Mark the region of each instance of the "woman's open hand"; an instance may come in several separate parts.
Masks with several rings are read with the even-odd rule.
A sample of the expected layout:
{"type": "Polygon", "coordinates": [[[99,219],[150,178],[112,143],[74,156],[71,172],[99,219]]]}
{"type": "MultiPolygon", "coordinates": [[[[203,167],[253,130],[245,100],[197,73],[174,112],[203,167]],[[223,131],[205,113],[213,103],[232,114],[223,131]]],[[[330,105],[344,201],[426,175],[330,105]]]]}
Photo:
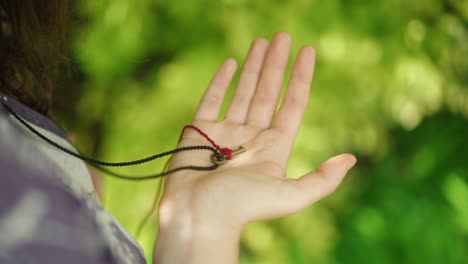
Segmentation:
{"type": "MultiPolygon", "coordinates": [[[[220,146],[235,149],[239,146],[246,147],[246,152],[229,160],[214,171],[180,171],[167,177],[159,212],[161,236],[171,235],[190,240],[197,235],[220,239],[226,238],[237,239],[244,225],[252,221],[283,216],[299,211],[334,191],[348,171],[356,162],[355,157],[349,154],[340,155],[327,160],[315,170],[297,179],[291,179],[286,176],[286,166],[308,101],[314,66],[315,56],[314,49],[307,46],[302,48],[297,56],[284,98],[278,111],[277,108],[289,55],[291,40],[287,33],[277,33],[270,45],[266,39],[257,39],[252,45],[244,66],[233,98],[223,121],[218,121],[224,97],[238,66],[233,59],[226,60],[215,75],[205,93],[192,123],[206,133],[220,146]]],[[[189,165],[211,165],[210,152],[189,152],[176,154],[169,163],[169,169],[189,165]]],[[[177,147],[196,145],[206,145],[207,141],[192,129],[186,129],[177,147]]],[[[158,240],[158,247],[163,251],[165,247],[158,240]]],[[[224,255],[224,261],[211,263],[229,263],[224,255]]],[[[173,258],[170,263],[178,263],[173,258]]],[[[186,259],[180,262],[189,263],[186,259]]]]}

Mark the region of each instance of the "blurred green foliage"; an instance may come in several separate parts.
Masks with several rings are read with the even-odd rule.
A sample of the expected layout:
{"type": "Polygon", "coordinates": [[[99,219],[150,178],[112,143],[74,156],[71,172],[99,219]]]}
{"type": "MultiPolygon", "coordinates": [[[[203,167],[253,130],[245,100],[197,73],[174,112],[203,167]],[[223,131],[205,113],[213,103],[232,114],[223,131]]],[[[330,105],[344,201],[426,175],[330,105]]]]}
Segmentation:
{"type": "MultiPolygon", "coordinates": [[[[67,96],[69,113],[62,116],[65,126],[75,134],[82,149],[99,157],[112,160],[131,159],[173,148],[184,125],[189,123],[209,80],[223,60],[230,55],[242,63],[252,40],[258,37],[270,38],[276,31],[288,31],[293,37],[293,55],[305,44],[314,46],[317,51],[316,72],[309,106],[288,169],[289,177],[297,177],[311,170],[330,155],[348,151],[358,155],[358,165],[334,195],[298,214],[276,220],[250,224],[242,237],[241,263],[438,263],[468,263],[468,0],[330,0],[326,1],[310,0],[222,0],[218,1],[198,0],[85,0],[76,2],[77,18],[73,41],[73,81],[61,93],[67,96]]],[[[105,205],[132,233],[149,208],[162,182],[136,183],[106,178],[105,205]]],[[[157,216],[153,215],[139,240],[149,260],[157,231],[157,216]]],[[[145,166],[120,170],[130,174],[148,174],[162,169],[164,160],[145,166]]]]}

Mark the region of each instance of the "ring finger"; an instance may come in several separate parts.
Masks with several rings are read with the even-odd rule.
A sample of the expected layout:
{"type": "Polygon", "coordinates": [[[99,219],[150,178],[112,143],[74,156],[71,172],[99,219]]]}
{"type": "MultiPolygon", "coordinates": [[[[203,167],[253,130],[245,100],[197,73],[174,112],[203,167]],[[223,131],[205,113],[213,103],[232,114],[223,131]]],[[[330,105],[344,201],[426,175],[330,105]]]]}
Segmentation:
{"type": "Polygon", "coordinates": [[[235,93],[227,112],[226,111],[225,120],[235,123],[244,124],[246,120],[250,103],[255,91],[266,52],[269,44],[267,40],[262,38],[259,38],[253,42],[249,52],[240,77],[235,93]]]}

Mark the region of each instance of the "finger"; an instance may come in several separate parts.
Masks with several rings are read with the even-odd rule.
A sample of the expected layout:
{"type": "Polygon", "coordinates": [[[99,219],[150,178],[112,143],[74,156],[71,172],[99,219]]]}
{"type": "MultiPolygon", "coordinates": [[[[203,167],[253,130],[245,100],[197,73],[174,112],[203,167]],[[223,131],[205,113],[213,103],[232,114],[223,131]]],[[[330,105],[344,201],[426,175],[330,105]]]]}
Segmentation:
{"type": "Polygon", "coordinates": [[[288,196],[287,203],[282,203],[287,213],[293,213],[302,210],[319,200],[334,192],[339,185],[346,174],[355,164],[357,160],[352,154],[341,154],[330,159],[321,164],[316,170],[303,176],[298,179],[290,179],[288,182],[288,196]]]}
{"type": "Polygon", "coordinates": [[[277,33],[274,38],[268,50],[255,93],[249,108],[246,124],[262,128],[269,128],[273,117],[275,112],[283,81],[291,44],[291,37],[286,33],[277,33]]]}
{"type": "Polygon", "coordinates": [[[196,120],[217,121],[226,91],[228,88],[236,71],[237,65],[236,61],[234,59],[230,58],[223,63],[220,68],[211,81],[202,99],[194,118],[196,120]]]}
{"type": "Polygon", "coordinates": [[[267,49],[269,44],[266,39],[261,38],[254,41],[251,47],[244,66],[233,98],[225,117],[225,120],[235,123],[244,124],[246,120],[250,103],[255,91],[267,49]]]}
{"type": "Polygon", "coordinates": [[[315,55],[315,50],[311,47],[306,46],[300,50],[296,60],[288,87],[280,108],[277,113],[275,122],[273,127],[277,129],[288,136],[292,141],[290,144],[292,148],[294,138],[298,132],[308,102],[314,67],[315,55]]]}

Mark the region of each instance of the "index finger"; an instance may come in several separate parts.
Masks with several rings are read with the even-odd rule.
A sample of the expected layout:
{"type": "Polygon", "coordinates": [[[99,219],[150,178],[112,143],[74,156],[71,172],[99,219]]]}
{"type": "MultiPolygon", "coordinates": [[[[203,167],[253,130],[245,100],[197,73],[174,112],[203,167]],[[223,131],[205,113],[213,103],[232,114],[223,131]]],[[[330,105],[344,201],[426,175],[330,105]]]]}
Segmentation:
{"type": "Polygon", "coordinates": [[[315,57],[315,51],[312,47],[306,46],[299,51],[296,60],[286,93],[276,117],[273,127],[285,134],[293,141],[299,130],[304,112],[308,102],[311,83],[314,69],[315,57]]]}

